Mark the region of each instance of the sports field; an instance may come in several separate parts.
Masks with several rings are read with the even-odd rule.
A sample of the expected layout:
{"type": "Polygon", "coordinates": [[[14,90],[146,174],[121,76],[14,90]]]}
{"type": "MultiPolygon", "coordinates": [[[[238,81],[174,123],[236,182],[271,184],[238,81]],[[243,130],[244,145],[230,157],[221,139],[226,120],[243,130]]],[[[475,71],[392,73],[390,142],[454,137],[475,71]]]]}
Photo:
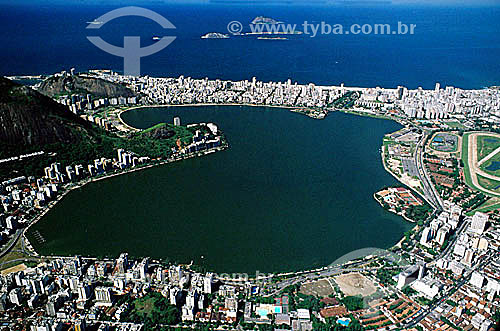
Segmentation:
{"type": "Polygon", "coordinates": [[[432,139],[430,143],[430,147],[435,150],[441,152],[447,152],[452,153],[457,152],[458,148],[459,137],[457,135],[449,133],[437,133],[432,139]]]}
{"type": "Polygon", "coordinates": [[[347,296],[354,296],[359,295],[364,296],[368,296],[376,292],[377,289],[373,282],[366,277],[358,273],[348,273],[350,274],[340,275],[334,278],[336,283],[338,284],[342,292],[347,296]]]}

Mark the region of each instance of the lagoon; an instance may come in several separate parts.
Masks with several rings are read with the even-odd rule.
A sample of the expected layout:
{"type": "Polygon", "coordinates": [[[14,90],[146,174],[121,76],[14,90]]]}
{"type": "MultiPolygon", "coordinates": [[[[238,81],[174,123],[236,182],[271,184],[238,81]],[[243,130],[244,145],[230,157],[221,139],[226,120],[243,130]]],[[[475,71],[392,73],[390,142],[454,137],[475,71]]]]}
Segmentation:
{"type": "Polygon", "coordinates": [[[136,109],[122,114],[123,120],[132,126],[146,128],[161,122],[170,122],[178,115],[183,124],[214,121],[225,134],[230,144],[229,149],[206,156],[148,169],[89,184],[71,192],[29,231],[39,231],[46,241],[42,244],[28,236],[40,254],[114,256],[125,251],[134,256],[148,256],[186,263],[193,261],[217,272],[268,272],[306,269],[328,265],[341,256],[354,250],[367,247],[387,248],[396,243],[412,225],[401,218],[382,209],[371,195],[385,186],[397,184],[396,180],[384,170],[379,153],[383,135],[401,128],[400,124],[386,120],[362,117],[337,112],[329,114],[324,120],[316,120],[283,109],[241,106],[185,106],[136,109]]]}

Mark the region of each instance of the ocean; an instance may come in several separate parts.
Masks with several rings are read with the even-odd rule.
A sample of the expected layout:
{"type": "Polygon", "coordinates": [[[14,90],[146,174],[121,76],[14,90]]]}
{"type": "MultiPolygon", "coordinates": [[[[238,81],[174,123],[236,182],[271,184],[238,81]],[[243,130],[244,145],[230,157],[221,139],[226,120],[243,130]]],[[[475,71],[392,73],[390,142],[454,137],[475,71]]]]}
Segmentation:
{"type": "Polygon", "coordinates": [[[140,36],[144,46],[153,43],[152,36],[173,35],[177,39],[161,52],[142,59],[141,74],[176,77],[182,75],[201,78],[238,80],[256,78],[263,81],[284,81],[288,79],[304,84],[333,85],[344,83],[348,86],[374,87],[378,86],[390,88],[402,85],[412,88],[433,88],[436,83],[470,89],[500,84],[500,6],[455,7],[437,6],[383,5],[363,6],[314,4],[307,6],[225,4],[216,2],[192,4],[172,4],[156,2],[145,7],[162,15],[175,25],[176,30],[163,30],[159,25],[144,18],[134,17],[122,17],[106,24],[97,30],[86,30],[86,23],[121,5],[80,4],[27,6],[22,4],[0,5],[0,42],[3,46],[0,55],[0,75],[48,74],[74,67],[79,71],[98,68],[108,68],[117,71],[123,70],[123,59],[101,51],[87,40],[85,36],[98,35],[111,44],[122,46],[124,36],[140,36]],[[201,35],[210,32],[227,33],[227,24],[231,21],[239,21],[248,28],[248,23],[259,14],[287,23],[294,24],[325,22],[329,24],[390,24],[394,26],[399,22],[416,25],[415,35],[322,35],[312,38],[306,35],[293,36],[286,40],[259,40],[245,37],[225,39],[200,39],[201,35]]]}

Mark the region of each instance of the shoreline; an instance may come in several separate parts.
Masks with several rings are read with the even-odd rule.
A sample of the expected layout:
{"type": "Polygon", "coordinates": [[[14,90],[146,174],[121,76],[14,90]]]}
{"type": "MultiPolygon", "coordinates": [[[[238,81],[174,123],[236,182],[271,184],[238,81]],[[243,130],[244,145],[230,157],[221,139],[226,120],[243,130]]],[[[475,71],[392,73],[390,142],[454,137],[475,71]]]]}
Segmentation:
{"type": "Polygon", "coordinates": [[[330,112],[341,112],[346,114],[377,119],[389,120],[394,121],[404,126],[404,124],[400,119],[389,116],[373,114],[368,112],[364,112],[353,110],[332,108],[332,109],[325,108],[326,112],[324,116],[320,117],[311,116],[299,110],[309,108],[307,107],[295,107],[275,105],[252,104],[244,103],[192,103],[190,104],[167,104],[145,105],[135,106],[119,110],[117,117],[122,125],[132,131],[136,132],[141,130],[126,123],[122,118],[122,114],[126,112],[143,108],[155,108],[186,107],[202,107],[219,106],[223,107],[228,106],[253,107],[274,108],[285,110],[289,111],[289,112],[301,114],[313,119],[322,120],[326,118],[330,112]]]}
{"type": "MultiPolygon", "coordinates": [[[[417,222],[405,216],[404,214],[396,212],[395,209],[393,212],[393,209],[388,209],[388,211],[398,216],[400,216],[407,221],[411,223],[415,223],[416,224],[417,222]]],[[[377,192],[373,194],[374,199],[379,203],[379,205],[383,207],[381,201],[378,199],[376,197],[377,192]]]]}
{"type": "MultiPolygon", "coordinates": [[[[429,203],[425,197],[424,198],[420,192],[419,192],[414,188],[408,185],[403,182],[393,173],[388,169],[385,163],[385,159],[384,146],[382,143],[381,153],[382,163],[385,170],[390,174],[401,184],[407,187],[412,191],[420,196],[428,203],[429,203]]],[[[414,224],[416,225],[412,227],[411,231],[415,231],[420,227],[417,223],[406,218],[405,216],[396,214],[395,212],[396,215],[401,216],[404,220],[414,224]]],[[[394,245],[391,247],[398,247],[400,248],[402,243],[405,239],[405,238],[404,234],[401,239],[394,245]]],[[[379,204],[382,207],[381,203],[375,197],[376,191],[373,195],[375,199],[379,204]]],[[[429,204],[433,209],[435,212],[435,208],[430,204],[429,204]]]]}
{"type": "MultiPolygon", "coordinates": [[[[28,250],[37,257],[42,258],[52,258],[52,256],[40,255],[29,241],[26,235],[27,231],[35,224],[39,222],[43,217],[48,212],[67,194],[75,189],[80,188],[92,182],[97,182],[102,180],[129,173],[167,164],[174,162],[199,156],[203,156],[218,151],[223,151],[229,146],[225,145],[208,151],[202,155],[194,154],[181,158],[170,160],[165,160],[158,163],[151,164],[132,169],[106,175],[96,178],[92,178],[80,184],[73,186],[65,191],[39,215],[22,232],[20,240],[24,240],[27,245],[28,250]]],[[[195,104],[161,105],[144,105],[121,109],[118,113],[118,119],[125,127],[136,132],[143,130],[136,128],[128,124],[122,119],[121,115],[128,111],[144,108],[153,108],[186,107],[191,106],[195,107],[206,106],[244,106],[270,108],[276,108],[286,110],[293,113],[298,113],[291,110],[294,109],[289,107],[266,105],[244,104],[227,103],[223,104],[197,103],[195,104]]],[[[353,111],[332,110],[342,112],[345,114],[389,120],[392,120],[404,126],[405,125],[396,119],[388,117],[370,116],[353,111]]],[[[388,170],[384,162],[383,144],[381,153],[382,163],[385,171],[389,172],[398,182],[406,186],[406,184],[400,181],[398,177],[388,170]]],[[[403,234],[401,239],[396,243],[386,248],[391,249],[395,247],[399,247],[405,238],[403,234]]],[[[410,220],[403,215],[395,214],[400,217],[405,221],[411,223],[417,223],[410,220]]],[[[410,187],[411,190],[419,195],[421,193],[410,187]]],[[[418,228],[418,223],[412,229],[412,231],[418,228]]],[[[372,196],[378,201],[375,197],[376,191],[372,196]]],[[[323,268],[317,268],[312,270],[318,270],[323,268]]],[[[306,270],[296,272],[307,272],[306,270]]],[[[322,267],[327,268],[328,266],[322,267]]]]}
{"type": "MultiPolygon", "coordinates": [[[[410,219],[403,214],[398,213],[394,211],[392,209],[386,210],[391,213],[401,217],[406,221],[415,225],[411,228],[411,231],[416,231],[419,227],[418,222],[415,221],[410,219]]],[[[396,247],[401,248],[401,244],[404,242],[405,238],[404,234],[403,236],[396,244],[391,247],[396,247]]],[[[381,202],[376,197],[377,192],[376,191],[373,195],[373,197],[383,209],[383,206],[381,202]]]]}
{"type": "Polygon", "coordinates": [[[186,107],[190,106],[194,107],[217,106],[248,106],[253,107],[276,108],[286,110],[292,112],[293,107],[270,105],[245,104],[231,103],[194,103],[192,104],[168,104],[146,105],[136,106],[120,110],[117,116],[121,124],[135,132],[142,130],[143,129],[136,128],[126,123],[122,118],[122,114],[126,112],[143,108],[159,108],[182,107],[186,107]]]}

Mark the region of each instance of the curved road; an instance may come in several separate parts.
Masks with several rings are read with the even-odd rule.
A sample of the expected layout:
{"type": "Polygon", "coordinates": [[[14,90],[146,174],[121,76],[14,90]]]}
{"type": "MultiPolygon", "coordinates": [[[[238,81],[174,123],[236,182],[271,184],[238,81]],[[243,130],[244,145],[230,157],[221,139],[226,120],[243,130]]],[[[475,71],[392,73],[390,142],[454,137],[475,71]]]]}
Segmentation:
{"type": "Polygon", "coordinates": [[[424,197],[434,208],[440,210],[444,209],[444,205],[442,200],[440,196],[436,190],[429,176],[426,171],[423,161],[424,145],[428,134],[424,131],[421,138],[416,147],[414,157],[417,168],[417,173],[419,178],[423,185],[424,197]]]}

